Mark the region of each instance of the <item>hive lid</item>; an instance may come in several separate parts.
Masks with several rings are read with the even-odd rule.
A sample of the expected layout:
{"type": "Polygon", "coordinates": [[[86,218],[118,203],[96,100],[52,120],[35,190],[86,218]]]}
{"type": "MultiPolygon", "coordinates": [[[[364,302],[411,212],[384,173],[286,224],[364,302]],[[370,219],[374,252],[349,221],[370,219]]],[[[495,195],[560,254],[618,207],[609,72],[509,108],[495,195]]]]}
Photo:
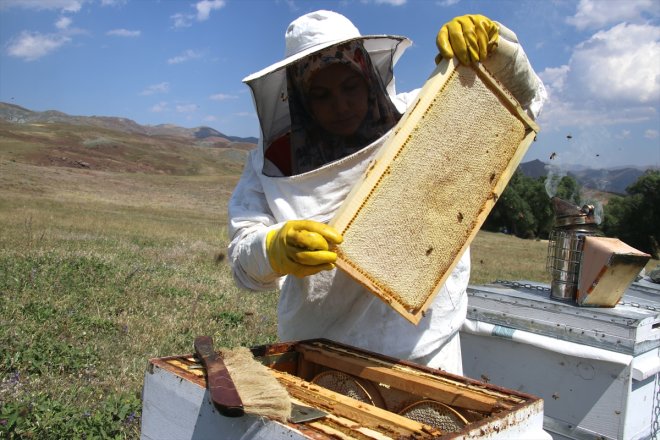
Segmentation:
{"type": "Polygon", "coordinates": [[[482,65],[463,66],[452,60],[444,60],[437,67],[422,89],[416,100],[398,124],[330,223],[342,233],[345,241],[337,248],[338,266],[414,324],[418,323],[495,204],[534,138],[538,128],[516,101],[482,65]]]}
{"type": "Polygon", "coordinates": [[[468,319],[492,324],[511,329],[520,330],[621,353],[636,355],[660,346],[660,285],[650,286],[650,283],[633,282],[625,292],[620,303],[615,308],[591,308],[581,307],[571,302],[556,301],[550,298],[550,287],[546,284],[524,281],[516,281],[503,284],[470,285],[468,289],[468,319]]]}

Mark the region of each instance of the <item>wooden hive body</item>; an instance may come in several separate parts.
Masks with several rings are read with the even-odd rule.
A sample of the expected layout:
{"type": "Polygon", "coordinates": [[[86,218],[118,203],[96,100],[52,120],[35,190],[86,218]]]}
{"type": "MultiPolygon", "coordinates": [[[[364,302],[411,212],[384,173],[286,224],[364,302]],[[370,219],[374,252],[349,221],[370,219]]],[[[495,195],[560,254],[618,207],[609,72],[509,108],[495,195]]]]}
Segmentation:
{"type": "Polygon", "coordinates": [[[326,415],[317,419],[280,421],[247,413],[239,418],[221,416],[210,400],[205,371],[193,355],[173,356],[149,360],[144,380],[141,431],[141,439],[158,440],[165,438],[206,439],[248,439],[326,440],[465,439],[486,438],[491,439],[530,438],[550,440],[550,436],[542,431],[543,401],[533,396],[455,375],[326,340],[309,340],[285,342],[252,348],[252,353],[287,390],[294,404],[323,411],[326,415]],[[325,373],[345,375],[364,385],[374,399],[370,402],[359,400],[346,393],[319,385],[314,379],[325,373]],[[408,410],[429,402],[444,408],[461,418],[461,423],[452,427],[438,426],[431,420],[417,420],[408,410]]]}
{"type": "Polygon", "coordinates": [[[415,102],[401,120],[331,222],[344,236],[344,241],[337,249],[338,258],[337,265],[416,325],[488,215],[534,138],[538,128],[516,101],[481,65],[463,66],[451,60],[441,62],[425,84],[415,102]]]}

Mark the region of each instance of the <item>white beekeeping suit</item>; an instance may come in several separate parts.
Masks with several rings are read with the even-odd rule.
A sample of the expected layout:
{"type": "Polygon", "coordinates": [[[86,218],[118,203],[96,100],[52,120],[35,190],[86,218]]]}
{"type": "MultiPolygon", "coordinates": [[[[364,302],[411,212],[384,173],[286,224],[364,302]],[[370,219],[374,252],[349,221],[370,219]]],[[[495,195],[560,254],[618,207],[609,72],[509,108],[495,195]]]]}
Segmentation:
{"type": "MultiPolygon", "coordinates": [[[[470,266],[469,251],[465,253],[418,325],[413,325],[340,270],[323,271],[307,277],[279,276],[270,266],[265,243],[266,234],[289,220],[308,219],[324,223],[330,220],[387,136],[382,137],[354,153],[304,173],[290,176],[277,176],[263,154],[270,144],[290,130],[291,121],[287,99],[286,67],[318,51],[343,42],[361,40],[393,103],[403,113],[417,92],[394,95],[393,65],[411,43],[407,38],[395,36],[363,36],[344,16],[328,11],[318,11],[299,18],[290,25],[285,36],[287,50],[285,59],[244,79],[252,91],[262,131],[260,143],[249,155],[243,174],[229,202],[229,258],[236,281],[242,287],[253,290],[280,289],[278,312],[278,337],[285,341],[325,338],[398,358],[407,359],[458,374],[462,373],[458,332],[465,319],[467,304],[466,288],[468,283],[470,266]]],[[[512,32],[500,25],[500,48],[484,64],[509,88],[532,116],[537,115],[545,98],[545,91],[512,32]]]]}

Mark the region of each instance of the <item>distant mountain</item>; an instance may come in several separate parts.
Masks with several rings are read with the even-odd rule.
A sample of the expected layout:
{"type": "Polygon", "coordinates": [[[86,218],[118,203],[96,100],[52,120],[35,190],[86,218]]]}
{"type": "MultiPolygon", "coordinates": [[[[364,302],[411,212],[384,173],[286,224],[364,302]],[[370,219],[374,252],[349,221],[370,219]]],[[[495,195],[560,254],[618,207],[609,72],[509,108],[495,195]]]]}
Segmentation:
{"type": "MultiPolygon", "coordinates": [[[[626,194],[626,188],[637,181],[642,174],[648,169],[653,169],[653,167],[644,168],[638,167],[622,167],[602,169],[594,169],[581,166],[566,168],[566,174],[574,178],[582,186],[591,189],[618,194],[626,194]]],[[[550,165],[543,162],[537,159],[529,162],[521,163],[519,169],[524,175],[534,178],[544,177],[548,174],[550,165]]]]}
{"type": "MultiPolygon", "coordinates": [[[[81,162],[92,163],[88,154],[82,154],[94,145],[98,154],[102,147],[108,156],[102,167],[111,168],[112,160],[116,161],[123,155],[109,153],[110,149],[134,148],[138,149],[144,144],[170,145],[183,148],[191,146],[239,150],[243,152],[227,152],[231,161],[242,161],[244,152],[253,148],[258,141],[255,137],[242,137],[230,136],[206,126],[187,128],[170,124],[150,125],[141,125],[130,119],[119,117],[95,116],[73,116],[54,110],[39,112],[30,110],[14,104],[0,102],[0,123],[5,121],[17,129],[6,139],[36,140],[41,134],[33,132],[44,126],[52,126],[54,145],[64,144],[77,151],[70,151],[64,155],[49,159],[50,163],[60,163],[63,157],[74,164],[81,162]],[[83,133],[83,129],[108,130],[115,133],[83,133]],[[65,132],[80,137],[79,144],[72,143],[70,134],[65,136],[65,132]],[[63,130],[57,129],[60,124],[69,127],[63,130]],[[75,155],[77,162],[71,160],[75,155]]],[[[624,195],[628,186],[636,181],[647,169],[636,167],[624,167],[604,169],[593,169],[582,166],[566,167],[567,174],[575,178],[583,187],[594,190],[624,195]]],[[[550,164],[538,160],[520,164],[519,168],[522,173],[533,178],[547,176],[550,164]]],[[[167,168],[168,159],[163,156],[163,160],[150,166],[161,171],[167,168]]],[[[42,145],[46,146],[50,143],[44,137],[42,145]]],[[[41,162],[45,160],[32,157],[32,161],[41,162]]],[[[126,158],[126,167],[132,163],[126,158]]],[[[26,147],[24,155],[28,155],[26,147]]],[[[0,132],[0,139],[4,138],[0,132]]]]}
{"type": "Polygon", "coordinates": [[[57,111],[34,112],[16,105],[0,103],[0,164],[14,163],[18,166],[56,167],[77,168],[92,172],[134,173],[196,176],[209,176],[234,179],[242,172],[246,157],[255,146],[255,139],[228,136],[209,127],[186,128],[172,125],[143,126],[127,118],[93,116],[89,117],[73,116],[57,111]]]}
{"type": "Polygon", "coordinates": [[[141,125],[130,119],[119,117],[93,116],[73,116],[54,110],[39,112],[30,110],[14,104],[0,102],[0,119],[13,123],[59,123],[89,126],[145,135],[189,137],[199,140],[211,139],[219,142],[249,144],[256,144],[259,140],[254,137],[245,137],[229,136],[209,127],[186,128],[170,124],[152,125],[141,125]]]}
{"type": "Polygon", "coordinates": [[[537,159],[532,161],[520,164],[519,169],[523,174],[529,177],[536,179],[540,177],[545,177],[548,172],[546,168],[546,164],[537,159]]]}

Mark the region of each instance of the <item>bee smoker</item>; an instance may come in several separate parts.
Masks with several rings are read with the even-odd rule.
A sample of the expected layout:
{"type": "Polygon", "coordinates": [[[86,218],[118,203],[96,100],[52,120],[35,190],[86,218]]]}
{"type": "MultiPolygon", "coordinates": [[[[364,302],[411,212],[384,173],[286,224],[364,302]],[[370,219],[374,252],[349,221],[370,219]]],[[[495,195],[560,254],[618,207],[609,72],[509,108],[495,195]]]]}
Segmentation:
{"type": "Polygon", "coordinates": [[[555,216],[555,225],[550,234],[546,267],[551,275],[551,298],[563,301],[574,301],[577,290],[585,236],[601,235],[597,227],[593,205],[585,205],[581,208],[554,196],[551,200],[555,216]]]}

